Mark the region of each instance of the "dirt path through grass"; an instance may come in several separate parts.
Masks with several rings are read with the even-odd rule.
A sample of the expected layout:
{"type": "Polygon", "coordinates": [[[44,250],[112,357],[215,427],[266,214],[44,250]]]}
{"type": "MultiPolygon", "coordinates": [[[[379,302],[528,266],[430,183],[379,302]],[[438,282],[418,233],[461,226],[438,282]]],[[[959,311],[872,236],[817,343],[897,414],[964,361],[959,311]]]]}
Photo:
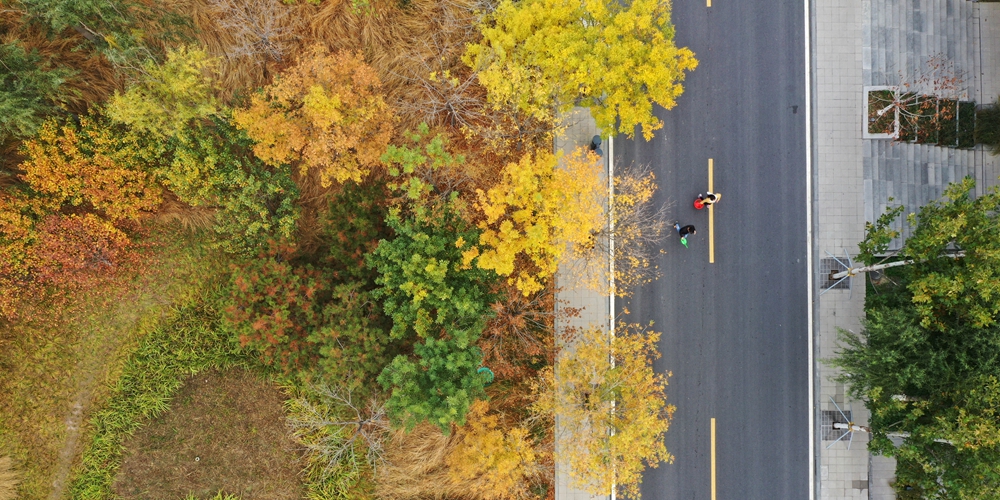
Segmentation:
{"type": "Polygon", "coordinates": [[[179,241],[169,235],[160,235],[172,243],[164,246],[156,253],[157,262],[139,279],[139,285],[110,292],[99,298],[91,297],[87,316],[78,320],[81,332],[77,348],[78,358],[72,377],[76,382],[74,395],[65,415],[65,435],[52,476],[51,489],[47,500],[61,500],[65,497],[73,465],[82,451],[81,439],[85,434],[87,421],[96,400],[102,397],[107,383],[113,376],[112,372],[127,353],[122,351],[137,341],[138,326],[142,320],[161,315],[166,307],[179,295],[190,289],[190,285],[200,283],[198,277],[205,276],[206,255],[200,241],[184,238],[179,241]]]}
{"type": "Polygon", "coordinates": [[[80,440],[83,431],[84,417],[90,413],[100,385],[108,379],[109,364],[117,358],[116,354],[134,335],[137,323],[144,314],[154,314],[169,301],[158,300],[148,289],[141,289],[118,300],[105,302],[104,314],[88,317],[81,337],[78,350],[80,357],[73,371],[76,382],[76,389],[65,419],[65,436],[52,477],[52,487],[47,500],[61,500],[65,497],[70,473],[75,459],[81,451],[80,440]]]}
{"type": "Polygon", "coordinates": [[[88,442],[88,419],[106,397],[108,384],[116,378],[122,357],[130,352],[141,334],[179,298],[197,289],[219,264],[210,258],[202,239],[184,234],[164,233],[154,237],[161,245],[155,248],[156,262],[149,262],[136,282],[99,293],[78,294],[62,306],[40,311],[36,320],[3,326],[0,339],[0,449],[11,456],[22,477],[17,497],[27,500],[62,499],[66,497],[75,463],[88,442]]]}

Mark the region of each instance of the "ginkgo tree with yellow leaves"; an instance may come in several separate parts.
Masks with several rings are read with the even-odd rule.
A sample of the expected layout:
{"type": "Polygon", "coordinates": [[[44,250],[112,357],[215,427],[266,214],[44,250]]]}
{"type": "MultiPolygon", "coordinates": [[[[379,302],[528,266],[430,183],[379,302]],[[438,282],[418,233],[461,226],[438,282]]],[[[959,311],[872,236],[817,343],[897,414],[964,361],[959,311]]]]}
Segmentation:
{"type": "Polygon", "coordinates": [[[478,72],[479,81],[488,91],[490,101],[499,108],[514,108],[543,120],[576,105],[589,107],[600,129],[608,136],[616,131],[631,137],[639,125],[646,140],[664,123],[652,113],[654,103],[670,110],[682,92],[681,83],[687,73],[698,66],[693,52],[674,43],[674,28],[670,20],[670,2],[665,0],[598,0],[585,2],[565,0],[502,0],[481,25],[482,41],[469,45],[463,61],[478,72]]]}
{"type": "Polygon", "coordinates": [[[517,162],[512,162],[503,168],[501,181],[486,191],[478,190],[476,207],[482,212],[480,244],[482,251],[477,266],[507,277],[525,295],[542,290],[544,281],[553,276],[568,248],[588,244],[605,225],[605,209],[602,204],[607,194],[600,175],[602,167],[598,157],[581,147],[566,157],[563,167],[559,167],[559,156],[544,150],[526,154],[517,162]],[[517,266],[519,258],[527,260],[532,266],[517,266]]]}
{"type": "Polygon", "coordinates": [[[670,373],[656,373],[651,362],[659,356],[656,346],[660,334],[637,324],[617,326],[614,336],[609,336],[605,327],[595,326],[576,332],[569,332],[569,338],[561,348],[554,366],[545,368],[540,374],[536,387],[537,398],[531,409],[537,416],[557,419],[556,439],[564,443],[555,457],[556,463],[568,471],[576,486],[596,495],[607,494],[613,486],[630,498],[639,498],[639,486],[644,468],[674,461],[663,442],[675,407],[667,404],[665,391],[670,373]]]}

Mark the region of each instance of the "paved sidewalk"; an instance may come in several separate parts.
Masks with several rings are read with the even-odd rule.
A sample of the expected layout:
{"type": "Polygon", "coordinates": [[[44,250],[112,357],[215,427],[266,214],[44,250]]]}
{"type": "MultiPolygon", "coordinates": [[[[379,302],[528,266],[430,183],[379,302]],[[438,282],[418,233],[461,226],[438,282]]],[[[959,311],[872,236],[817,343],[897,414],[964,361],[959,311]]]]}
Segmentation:
{"type": "MultiPolygon", "coordinates": [[[[864,233],[864,223],[878,217],[889,206],[903,202],[908,213],[939,197],[945,185],[966,175],[975,176],[979,190],[998,185],[1000,159],[977,149],[967,150],[862,138],[864,86],[898,84],[899,72],[907,73],[929,57],[940,54],[952,61],[965,80],[964,95],[981,105],[993,103],[1000,90],[1000,4],[970,2],[966,0],[829,0],[813,2],[814,132],[814,200],[816,295],[824,291],[825,279],[835,257],[844,260],[845,253],[855,256],[864,233]]],[[[821,361],[837,354],[837,329],[859,331],[864,313],[865,277],[857,277],[849,288],[827,290],[818,298],[816,306],[817,447],[819,498],[892,500],[895,462],[889,458],[868,455],[865,433],[833,443],[840,434],[831,428],[830,421],[843,420],[837,409],[852,410],[851,421],[864,425],[869,415],[862,402],[849,400],[844,386],[831,380],[838,372],[821,361]]]]}
{"type": "MultiPolygon", "coordinates": [[[[555,278],[557,290],[556,299],[556,308],[567,307],[582,309],[579,316],[562,320],[557,319],[556,330],[572,327],[584,328],[593,325],[610,325],[610,298],[578,284],[572,271],[578,263],[568,262],[561,266],[555,278]]],[[[589,145],[594,135],[598,135],[596,124],[587,109],[578,107],[563,117],[568,126],[563,135],[556,139],[554,147],[556,151],[562,150],[567,155],[577,147],[589,145]]],[[[587,500],[608,498],[608,495],[592,496],[584,491],[571,487],[569,475],[556,465],[556,500],[587,500]]],[[[556,443],[556,454],[559,455],[562,449],[569,444],[557,438],[556,443]]],[[[608,164],[608,156],[606,151],[603,160],[606,173],[608,164]]]]}
{"type": "MultiPolygon", "coordinates": [[[[843,259],[845,249],[855,253],[864,231],[864,183],[862,155],[862,19],[864,0],[838,0],[814,3],[813,103],[814,237],[814,264],[821,269],[828,252],[843,259]]],[[[822,295],[815,310],[816,362],[815,373],[819,383],[816,391],[817,433],[819,499],[869,499],[867,438],[856,435],[848,450],[848,443],[842,441],[829,448],[831,432],[823,417],[837,411],[837,404],[846,411],[850,405],[853,421],[867,423],[867,413],[862,403],[847,400],[844,386],[829,380],[834,373],[820,361],[832,357],[836,350],[837,327],[858,331],[864,303],[864,286],[860,279],[853,290],[833,290],[822,295]]],[[[817,295],[824,281],[823,272],[816,272],[817,295]]]]}

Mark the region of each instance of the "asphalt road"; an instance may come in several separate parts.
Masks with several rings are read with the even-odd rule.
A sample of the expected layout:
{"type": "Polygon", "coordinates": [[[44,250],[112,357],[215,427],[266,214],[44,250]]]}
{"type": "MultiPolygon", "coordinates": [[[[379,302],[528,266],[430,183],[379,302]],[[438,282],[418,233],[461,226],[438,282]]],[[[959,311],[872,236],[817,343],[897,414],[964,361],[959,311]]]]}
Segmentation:
{"type": "Polygon", "coordinates": [[[658,177],[660,202],[673,201],[672,217],[698,228],[686,250],[672,234],[658,263],[665,276],[638,291],[628,304],[631,314],[626,320],[656,321],[654,328],[663,332],[660,347],[663,356],[655,365],[658,371],[672,371],[667,400],[678,408],[665,442],[675,462],[646,472],[642,489],[644,499],[711,499],[710,456],[710,420],[716,418],[717,496],[719,500],[800,500],[808,498],[809,453],[807,307],[806,260],[805,77],[803,1],[715,0],[709,9],[702,0],[672,2],[677,45],[692,48],[701,64],[685,81],[685,91],[674,110],[658,110],[666,125],[652,141],[616,139],[614,148],[618,163],[649,162],[658,177]],[[714,159],[714,188],[723,195],[714,212],[715,264],[709,264],[707,211],[694,211],[691,200],[707,189],[708,159],[714,159]]]}

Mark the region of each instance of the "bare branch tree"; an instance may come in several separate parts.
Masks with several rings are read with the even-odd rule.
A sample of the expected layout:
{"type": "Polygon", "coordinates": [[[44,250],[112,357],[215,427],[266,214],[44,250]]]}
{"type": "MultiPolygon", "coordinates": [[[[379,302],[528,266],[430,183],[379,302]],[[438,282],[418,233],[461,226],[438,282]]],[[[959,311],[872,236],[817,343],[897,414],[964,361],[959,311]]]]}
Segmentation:
{"type": "MultiPolygon", "coordinates": [[[[895,114],[901,126],[913,126],[920,120],[930,120],[934,126],[937,121],[954,119],[954,110],[939,107],[937,102],[941,99],[958,100],[968,98],[964,86],[964,72],[957,70],[954,63],[941,53],[928,58],[922,66],[914,68],[907,74],[900,70],[898,90],[891,92],[891,97],[877,104],[876,109],[869,108],[869,120],[875,121],[890,113],[895,114]]],[[[896,120],[889,121],[883,120],[886,128],[878,133],[895,133],[896,120]]]]}
{"type": "Polygon", "coordinates": [[[355,402],[351,391],[324,385],[311,387],[316,398],[300,397],[289,401],[288,421],[296,437],[320,462],[325,464],[324,477],[346,461],[356,467],[362,447],[365,461],[374,469],[383,462],[384,444],[390,429],[384,403],[373,395],[362,402],[355,402]]]}
{"type": "Polygon", "coordinates": [[[288,19],[291,9],[279,0],[210,0],[210,4],[221,15],[217,21],[219,27],[228,30],[230,35],[236,40],[228,55],[232,58],[247,57],[261,64],[260,56],[268,57],[275,61],[282,62],[289,47],[295,24],[288,19]]]}
{"type": "Polygon", "coordinates": [[[616,167],[614,179],[614,202],[611,210],[610,223],[593,234],[588,245],[574,247],[573,252],[577,262],[572,271],[588,286],[603,291],[613,291],[618,297],[628,297],[635,287],[653,281],[661,275],[654,257],[662,252],[661,246],[672,230],[669,214],[670,203],[655,205],[653,198],[656,189],[655,178],[649,165],[641,164],[631,164],[624,167],[616,167]],[[614,271],[613,290],[604,289],[612,284],[608,258],[612,251],[611,240],[613,236],[614,271]]]}

